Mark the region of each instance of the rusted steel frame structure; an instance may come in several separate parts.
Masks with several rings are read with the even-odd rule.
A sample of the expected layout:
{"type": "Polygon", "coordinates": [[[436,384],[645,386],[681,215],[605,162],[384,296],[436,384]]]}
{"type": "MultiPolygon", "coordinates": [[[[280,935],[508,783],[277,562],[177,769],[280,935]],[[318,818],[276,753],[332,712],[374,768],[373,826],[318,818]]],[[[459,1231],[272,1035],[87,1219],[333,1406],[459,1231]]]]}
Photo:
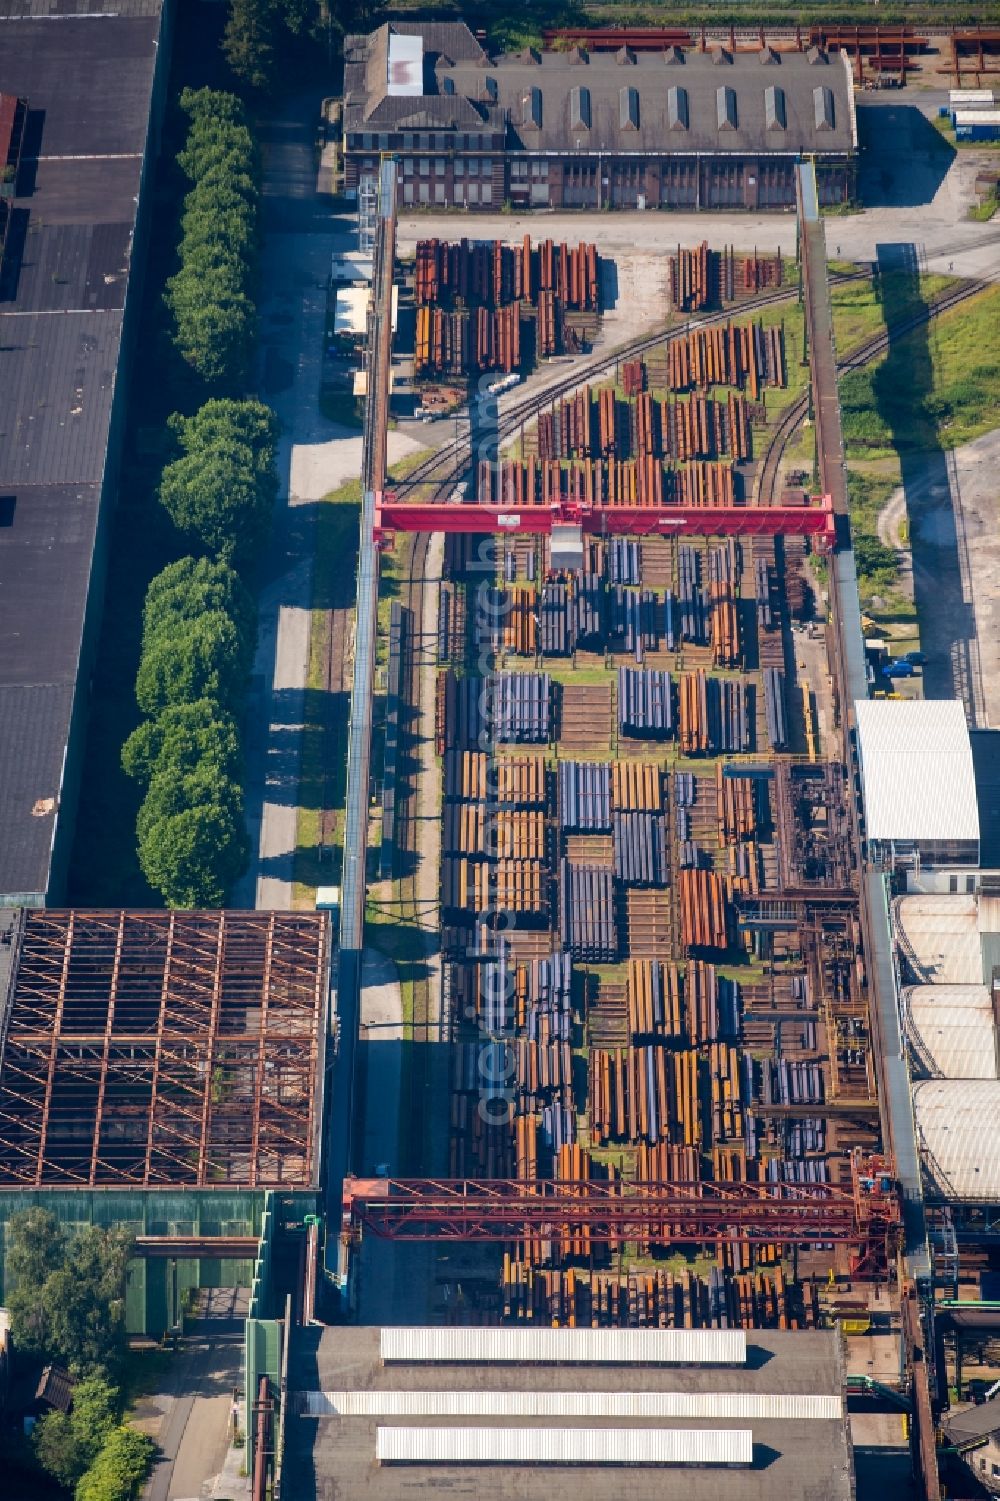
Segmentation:
{"type": "Polygon", "coordinates": [[[951,39],[952,63],[956,86],[961,86],[963,59],[966,64],[966,72],[972,72],[977,77],[1000,72],[1000,28],[976,26],[972,28],[952,30],[951,39]],[[992,58],[992,65],[987,61],[992,58]]]}
{"type": "Polygon", "coordinates": [[[798,1244],[863,1243],[875,1229],[882,1239],[895,1218],[895,1200],[886,1199],[883,1214],[863,1215],[855,1191],[830,1185],[723,1183],[523,1180],[350,1179],[345,1183],[343,1220],[381,1237],[403,1240],[510,1241],[526,1235],[547,1236],[582,1226],[593,1240],[613,1244],[648,1235],[651,1224],[669,1226],[671,1242],[684,1243],[785,1241],[798,1244]]]}
{"type": "Polygon", "coordinates": [[[454,503],[446,500],[421,502],[397,501],[390,491],[376,496],[376,537],[384,543],[394,531],[476,533],[488,532],[550,534],[554,525],[579,524],[584,532],[601,535],[811,536],[820,551],[828,551],[835,539],[835,520],[832,500],[827,495],[806,506],[736,506],[732,507],[634,506],[602,506],[571,502],[554,505],[527,505],[522,508],[474,503],[454,503]]]}
{"type": "Polygon", "coordinates": [[[16,962],[6,1006],[4,1047],[0,1068],[0,1187],[312,1187],[316,1182],[318,1118],[322,1100],[323,1036],[328,960],[328,921],[322,913],[27,911],[19,919],[16,962]]]}

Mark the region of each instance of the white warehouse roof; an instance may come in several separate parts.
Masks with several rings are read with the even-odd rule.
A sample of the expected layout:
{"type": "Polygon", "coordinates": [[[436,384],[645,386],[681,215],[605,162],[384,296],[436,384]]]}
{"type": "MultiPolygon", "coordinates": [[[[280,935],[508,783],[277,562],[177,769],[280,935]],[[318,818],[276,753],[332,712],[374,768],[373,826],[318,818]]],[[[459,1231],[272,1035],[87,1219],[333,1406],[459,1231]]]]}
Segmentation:
{"type": "Polygon", "coordinates": [[[894,934],[916,979],[926,984],[943,985],[982,985],[984,981],[978,902],[975,894],[910,894],[895,899],[892,906],[894,934]]]}
{"type": "Polygon", "coordinates": [[[918,1139],[926,1173],[942,1197],[952,1201],[1000,1203],[1000,1153],[995,1149],[1000,1137],[1000,1080],[955,1081],[935,1079],[917,1082],[912,1089],[918,1139]]]}
{"type": "Polygon", "coordinates": [[[946,984],[909,987],[904,993],[905,1004],[911,1042],[918,1057],[926,1067],[947,1079],[997,1079],[996,1032],[991,994],[987,986],[946,984]]]}
{"type": "Polygon", "coordinates": [[[562,1465],[750,1465],[754,1456],[751,1430],[570,1428],[566,1429],[474,1427],[378,1427],[376,1453],[379,1463],[562,1465]]]}
{"type": "Polygon", "coordinates": [[[860,700],[855,703],[867,836],[872,841],[979,841],[979,815],[970,739],[963,706],[958,700],[929,701],[860,700]]]}
{"type": "Polygon", "coordinates": [[[714,1364],[745,1365],[747,1337],[743,1330],[606,1330],[509,1326],[505,1327],[385,1327],[380,1330],[380,1356],[383,1363],[457,1363],[480,1364],[509,1363],[627,1363],[709,1365],[714,1364]]]}

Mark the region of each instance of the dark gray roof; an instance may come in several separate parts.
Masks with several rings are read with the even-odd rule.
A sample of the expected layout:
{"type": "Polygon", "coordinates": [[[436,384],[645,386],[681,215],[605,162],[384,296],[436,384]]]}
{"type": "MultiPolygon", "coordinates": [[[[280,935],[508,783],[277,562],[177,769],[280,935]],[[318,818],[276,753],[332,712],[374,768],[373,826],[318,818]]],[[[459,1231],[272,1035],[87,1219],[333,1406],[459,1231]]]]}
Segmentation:
{"type": "MultiPolygon", "coordinates": [[[[563,53],[545,53],[539,66],[502,57],[485,74],[497,78],[500,105],[508,111],[514,133],[525,149],[636,152],[768,153],[849,152],[855,144],[852,89],[848,72],[839,56],[814,65],[801,53],[782,54],[778,63],[762,66],[758,53],[736,54],[729,63],[716,64],[709,53],[686,52],[683,62],[668,62],[661,54],[638,53],[634,63],[623,66],[612,53],[592,53],[585,64],[569,62],[563,53]],[[592,123],[588,131],[573,131],[570,122],[570,99],[573,89],[588,90],[592,123]],[[542,129],[521,130],[523,94],[532,87],[542,89],[542,129]],[[688,128],[669,127],[668,94],[671,87],[687,91],[688,128]],[[622,125],[621,88],[628,85],[638,94],[638,127],[622,125]],[[784,128],[768,127],[767,93],[770,89],[786,122],[784,128]],[[817,129],[817,89],[825,105],[832,104],[833,128],[817,129]],[[720,90],[732,91],[720,100],[720,90]]],[[[483,89],[484,70],[458,65],[446,71],[454,79],[456,95],[483,89]]]]}
{"type": "Polygon", "coordinates": [[[106,464],[134,223],[160,27],[160,0],[0,0],[0,38],[4,87],[29,99],[28,156],[13,209],[27,227],[21,255],[0,306],[0,711],[0,894],[46,894],[71,729],[106,464]]]}
{"type": "Polygon", "coordinates": [[[596,153],[845,154],[856,145],[852,81],[845,57],[752,51],[734,54],[723,48],[655,53],[566,51],[518,52],[487,59],[466,27],[456,23],[428,26],[413,23],[393,29],[424,36],[424,100],[387,97],[385,87],[389,26],[366,37],[348,38],[345,71],[346,128],[414,126],[474,128],[477,118],[510,122],[510,147],[535,151],[596,153]],[[525,99],[533,88],[541,92],[541,126],[526,125],[525,99]],[[671,124],[670,89],[677,91],[671,124]],[[623,87],[635,92],[623,98],[623,87]]]}
{"type": "Polygon", "coordinates": [[[1000,1397],[995,1397],[989,1401],[950,1416],[944,1424],[946,1432],[952,1440],[960,1443],[978,1438],[984,1438],[1000,1429],[1000,1397]]]}

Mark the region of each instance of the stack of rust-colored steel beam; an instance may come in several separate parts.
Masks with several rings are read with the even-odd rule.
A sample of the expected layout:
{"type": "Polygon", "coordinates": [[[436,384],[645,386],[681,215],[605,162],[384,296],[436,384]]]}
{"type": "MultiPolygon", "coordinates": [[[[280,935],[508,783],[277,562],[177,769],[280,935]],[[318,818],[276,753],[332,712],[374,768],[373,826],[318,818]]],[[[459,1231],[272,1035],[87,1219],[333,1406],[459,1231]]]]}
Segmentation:
{"type": "Polygon", "coordinates": [[[734,894],[745,895],[758,895],[762,888],[761,862],[759,845],[752,841],[748,841],[735,846],[730,846],[728,852],[728,866],[730,887],[734,894]]]}
{"type": "Polygon", "coordinates": [[[539,356],[546,357],[558,353],[559,339],[555,293],[550,290],[541,290],[538,295],[536,327],[536,346],[539,356]]]}
{"type": "Polygon", "coordinates": [[[502,621],[502,637],[504,649],[518,655],[534,657],[537,650],[537,594],[534,588],[528,585],[515,585],[504,592],[502,621]]]}
{"type": "Polygon", "coordinates": [[[454,854],[470,856],[480,856],[486,854],[486,805],[481,802],[445,802],[444,807],[442,845],[445,855],[454,854]]]}
{"type": "Polygon", "coordinates": [[[693,958],[687,964],[684,975],[684,995],[687,1036],[693,1046],[704,1045],[715,1041],[720,1036],[719,996],[715,966],[693,958]]]}
{"type": "Polygon", "coordinates": [[[529,861],[544,861],[546,857],[546,829],[544,813],[540,810],[517,810],[500,809],[495,816],[496,855],[500,860],[529,861]]]}
{"type": "Polygon", "coordinates": [[[780,251],[772,256],[760,255],[755,251],[752,255],[743,257],[742,270],[742,286],[744,291],[753,292],[780,287],[783,282],[783,264],[780,251]]]}
{"type": "Polygon", "coordinates": [[[615,810],[659,812],[663,806],[662,772],[657,763],[630,761],[614,761],[611,770],[611,804],[615,810]]]}
{"type": "MultiPolygon", "coordinates": [[[[564,1268],[538,1269],[536,1258],[504,1256],[499,1311],[501,1322],[550,1324],[555,1327],[674,1329],[742,1328],[747,1329],[804,1329],[820,1327],[819,1292],[814,1281],[804,1283],[786,1280],[779,1265],[773,1273],[745,1271],[729,1264],[733,1252],[740,1261],[750,1259],[745,1247],[736,1243],[703,1278],[688,1271],[674,1273],[664,1270],[619,1272],[564,1268]]],[[[644,1249],[653,1244],[668,1245],[673,1238],[668,1225],[663,1232],[653,1234],[644,1249]]],[[[767,1247],[771,1262],[782,1248],[767,1247]]]]}
{"type": "Polygon", "coordinates": [[[495,909],[514,915],[544,916],[547,910],[547,877],[543,863],[532,860],[504,859],[494,862],[474,861],[466,857],[453,857],[446,855],[442,862],[441,897],[442,907],[450,913],[470,915],[495,909]]]}
{"type": "Polygon", "coordinates": [[[551,291],[567,309],[598,311],[600,306],[599,257],[594,243],[582,242],[575,247],[545,239],[538,247],[538,281],[540,292],[551,291]]]}
{"type": "Polygon", "coordinates": [[[682,945],[686,950],[705,949],[725,950],[729,943],[729,905],[722,877],[715,870],[698,869],[681,869],[677,876],[680,911],[682,945]]]}
{"type": "Polygon", "coordinates": [[[682,754],[705,754],[711,749],[708,702],[708,679],[704,670],[699,669],[695,673],[683,673],[679,680],[679,744],[682,754]]]}
{"type": "Polygon", "coordinates": [[[592,1049],[590,1056],[590,1140],[604,1144],[612,1140],[656,1144],[661,1141],[692,1147],[699,1146],[703,1138],[699,1090],[701,1063],[697,1050],[685,1049],[671,1053],[658,1044],[643,1044],[622,1049],[592,1049]]]}
{"type": "Polygon", "coordinates": [[[626,991],[627,996],[629,1032],[632,1038],[655,1036],[677,1041],[685,1038],[681,1000],[682,989],[680,975],[676,964],[664,964],[656,959],[643,959],[631,958],[629,962],[626,991]]]}
{"type": "Polygon", "coordinates": [[[667,348],[667,384],[672,392],[718,385],[731,386],[745,391],[751,400],[757,400],[764,386],[784,387],[786,380],[783,331],[781,327],[764,328],[763,324],[728,324],[690,330],[687,334],[671,341],[667,348]]]}
{"type": "Polygon", "coordinates": [[[751,777],[726,775],[720,761],[716,767],[716,788],[720,847],[732,846],[756,837],[758,824],[757,813],[757,781],[751,777]]]}
{"type": "Polygon", "coordinates": [[[670,296],[673,307],[680,312],[702,311],[723,301],[732,301],[735,294],[735,257],[732,247],[717,251],[710,249],[706,241],[694,249],[679,247],[669,259],[670,296]]]}
{"type": "Polygon", "coordinates": [[[696,392],[687,400],[661,400],[658,410],[660,443],[663,455],[682,461],[728,455],[737,460],[749,459],[752,449],[751,428],[745,395],[730,391],[724,402],[716,402],[696,392]]]}
{"type": "Polygon", "coordinates": [[[444,756],[444,796],[446,800],[483,801],[490,796],[489,758],[486,752],[448,750],[444,756]]]}
{"type": "Polygon", "coordinates": [[[731,507],[735,505],[735,488],[734,471],[731,464],[721,461],[697,460],[687,465],[675,474],[675,494],[680,505],[693,508],[708,507],[731,507]]]}
{"type": "Polygon", "coordinates": [[[539,755],[499,757],[495,765],[496,795],[498,803],[521,807],[543,807],[546,801],[546,783],[544,758],[539,755]]]}
{"type": "Polygon", "coordinates": [[[637,395],[646,389],[646,368],[644,362],[640,359],[623,362],[621,369],[621,377],[624,393],[628,398],[637,395]]]}
{"type": "Polygon", "coordinates": [[[711,1092],[712,1141],[717,1142],[742,1138],[744,1133],[743,1111],[740,1095],[740,1079],[739,1054],[735,1046],[722,1042],[710,1044],[708,1061],[711,1092]]]}

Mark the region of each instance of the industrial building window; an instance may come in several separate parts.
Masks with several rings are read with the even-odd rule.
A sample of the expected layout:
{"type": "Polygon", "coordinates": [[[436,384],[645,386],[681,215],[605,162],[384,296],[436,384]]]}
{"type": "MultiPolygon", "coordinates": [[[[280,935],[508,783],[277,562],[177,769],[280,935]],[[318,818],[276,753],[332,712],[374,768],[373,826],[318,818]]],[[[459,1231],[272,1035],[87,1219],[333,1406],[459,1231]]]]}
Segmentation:
{"type": "Polygon", "coordinates": [[[589,129],[591,125],[591,101],[589,88],[578,86],[570,90],[570,123],[571,129],[589,129]]]}
{"type": "Polygon", "coordinates": [[[434,159],[434,176],[444,176],[446,164],[444,158],[439,157],[434,159]]]}
{"type": "Polygon", "coordinates": [[[475,182],[471,182],[467,184],[467,200],[470,204],[479,202],[479,184],[475,182]]]}
{"type": "Polygon", "coordinates": [[[484,204],[488,203],[492,203],[492,184],[488,182],[482,184],[481,189],[481,200],[484,204]]]}
{"type": "Polygon", "coordinates": [[[404,158],[403,163],[403,174],[405,178],[413,175],[414,165],[412,158],[404,158]]]}
{"type": "Polygon", "coordinates": [[[443,80],[443,93],[446,95],[455,95],[455,86],[454,79],[449,76],[445,76],[443,80]]]}
{"type": "Polygon", "coordinates": [[[686,88],[674,86],[668,90],[668,122],[669,128],[679,130],[688,128],[689,119],[688,102],[688,94],[686,88]]]}
{"type": "Polygon", "coordinates": [[[429,158],[421,158],[419,162],[419,176],[429,176],[430,172],[430,162],[429,158]]]}
{"type": "Polygon", "coordinates": [[[465,162],[464,158],[456,158],[454,164],[454,175],[457,177],[464,177],[465,173],[465,162]]]}
{"type": "Polygon", "coordinates": [[[414,146],[414,138],[412,132],[403,132],[403,150],[412,150],[414,146]]]}
{"type": "Polygon", "coordinates": [[[546,161],[532,161],[531,166],[531,175],[534,180],[548,180],[549,163],[546,161]]]}
{"type": "Polygon", "coordinates": [[[468,161],[468,175],[471,177],[478,176],[479,172],[479,160],[475,158],[470,158],[468,161]]]}
{"type": "Polygon", "coordinates": [[[414,200],[414,186],[412,182],[404,182],[403,187],[403,198],[404,204],[412,204],[414,200]]]}
{"type": "Polygon", "coordinates": [[[528,163],[524,160],[512,160],[510,164],[510,176],[512,180],[527,178],[528,172],[528,163]]]}
{"type": "Polygon", "coordinates": [[[419,182],[419,202],[428,204],[430,195],[430,184],[425,182],[419,182]]]}
{"type": "Polygon", "coordinates": [[[820,86],[813,89],[815,124],[816,130],[834,130],[835,118],[834,97],[831,88],[820,86]]]}
{"type": "Polygon", "coordinates": [[[532,87],[523,93],[521,98],[522,116],[522,126],[531,128],[540,129],[542,124],[542,93],[540,88],[532,87]]]}
{"type": "Polygon", "coordinates": [[[735,130],[737,126],[737,104],[735,90],[728,86],[720,86],[717,90],[717,121],[719,130],[730,129],[735,130]]]}
{"type": "Polygon", "coordinates": [[[441,204],[445,202],[445,187],[444,183],[435,183],[435,202],[441,204]]]}
{"type": "Polygon", "coordinates": [[[465,205],[465,184],[464,180],[453,183],[453,201],[457,204],[465,205]]]}
{"type": "Polygon", "coordinates": [[[776,86],[770,86],[765,89],[765,112],[766,128],[771,131],[778,130],[784,130],[786,126],[786,111],[784,90],[776,86]]]}
{"type": "Polygon", "coordinates": [[[625,130],[639,130],[639,93],[635,87],[628,86],[620,88],[620,129],[625,130]]]}

